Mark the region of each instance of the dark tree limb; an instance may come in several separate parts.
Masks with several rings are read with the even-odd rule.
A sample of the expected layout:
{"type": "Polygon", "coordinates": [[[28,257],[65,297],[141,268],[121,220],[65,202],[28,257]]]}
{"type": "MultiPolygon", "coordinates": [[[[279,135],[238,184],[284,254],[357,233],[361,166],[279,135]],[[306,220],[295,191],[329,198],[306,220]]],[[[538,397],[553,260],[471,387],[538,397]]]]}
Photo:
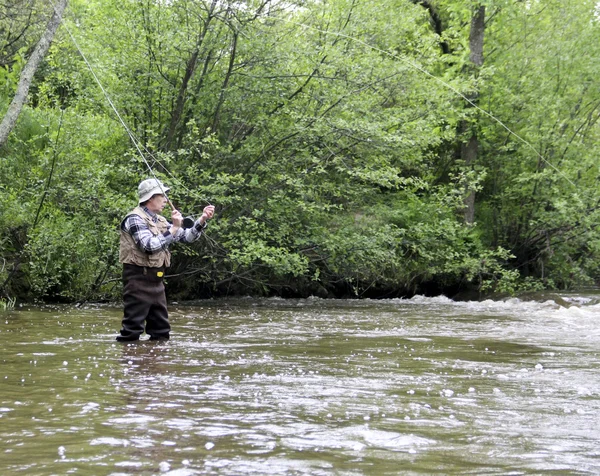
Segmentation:
{"type": "MultiPolygon", "coordinates": [[[[430,22],[433,28],[437,35],[441,38],[444,31],[443,23],[439,14],[431,2],[427,0],[412,0],[413,4],[419,5],[423,7],[428,11],[430,18],[430,22]]],[[[450,50],[449,45],[444,41],[440,41],[440,46],[444,54],[449,54],[450,50]]]]}
{"type": "Polygon", "coordinates": [[[225,99],[225,94],[229,84],[233,70],[237,50],[238,32],[234,30],[233,35],[231,50],[228,67],[221,89],[218,101],[215,110],[211,127],[211,131],[216,131],[219,122],[221,109],[225,99]]]}
{"type": "Polygon", "coordinates": [[[208,10],[207,18],[201,31],[197,39],[193,52],[187,62],[183,79],[179,89],[174,110],[173,110],[165,144],[165,149],[169,148],[174,139],[177,128],[184,113],[184,108],[189,84],[195,72],[198,62],[198,56],[211,22],[215,15],[215,11],[217,4],[217,0],[213,0],[208,10]]]}

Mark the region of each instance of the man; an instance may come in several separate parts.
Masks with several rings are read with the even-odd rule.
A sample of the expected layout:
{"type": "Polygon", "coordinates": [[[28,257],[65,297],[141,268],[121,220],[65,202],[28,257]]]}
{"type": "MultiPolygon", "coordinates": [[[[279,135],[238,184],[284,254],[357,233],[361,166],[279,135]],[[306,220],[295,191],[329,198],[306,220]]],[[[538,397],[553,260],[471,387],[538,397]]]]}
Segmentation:
{"type": "Polygon", "coordinates": [[[120,237],[120,262],[123,263],[124,301],[124,314],[121,331],[116,341],[136,341],[145,330],[152,340],[168,340],[170,331],[163,277],[170,264],[171,255],[168,249],[173,242],[182,242],[191,243],[200,237],[207,225],[207,221],[214,216],[214,205],[205,207],[202,215],[191,228],[182,229],[183,218],[180,212],[172,209],[172,224],[159,214],[164,208],[168,201],[166,194],[170,189],[153,177],[141,182],[138,187],[139,205],[126,215],[121,224],[120,237]]]}

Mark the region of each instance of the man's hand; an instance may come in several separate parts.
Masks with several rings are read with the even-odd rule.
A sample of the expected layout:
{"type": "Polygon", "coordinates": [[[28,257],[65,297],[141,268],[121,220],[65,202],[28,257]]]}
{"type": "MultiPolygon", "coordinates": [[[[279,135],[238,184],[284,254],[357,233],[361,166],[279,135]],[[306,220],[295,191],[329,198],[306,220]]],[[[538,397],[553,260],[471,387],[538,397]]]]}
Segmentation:
{"type": "Polygon", "coordinates": [[[172,225],[170,229],[170,234],[175,235],[183,223],[183,217],[181,213],[177,210],[174,209],[172,212],[172,225]]]}
{"type": "Polygon", "coordinates": [[[200,223],[204,223],[208,220],[212,218],[214,215],[215,207],[212,205],[211,205],[204,207],[202,215],[199,219],[200,223]]]}
{"type": "Polygon", "coordinates": [[[181,213],[177,210],[173,210],[172,213],[172,222],[174,226],[178,227],[178,228],[182,226],[183,221],[183,217],[181,213]]]}

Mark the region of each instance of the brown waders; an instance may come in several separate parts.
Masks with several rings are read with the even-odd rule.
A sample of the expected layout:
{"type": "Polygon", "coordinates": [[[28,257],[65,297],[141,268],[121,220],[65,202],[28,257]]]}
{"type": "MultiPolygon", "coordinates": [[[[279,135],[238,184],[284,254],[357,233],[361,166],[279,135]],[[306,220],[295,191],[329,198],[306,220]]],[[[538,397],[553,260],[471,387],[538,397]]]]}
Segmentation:
{"type": "Polygon", "coordinates": [[[123,275],[124,291],[123,295],[124,305],[124,314],[121,331],[116,341],[137,341],[144,331],[150,336],[150,340],[169,340],[170,325],[168,319],[167,304],[163,279],[165,268],[143,267],[131,264],[123,264],[123,275]],[[146,324],[144,330],[144,320],[146,324]]]}

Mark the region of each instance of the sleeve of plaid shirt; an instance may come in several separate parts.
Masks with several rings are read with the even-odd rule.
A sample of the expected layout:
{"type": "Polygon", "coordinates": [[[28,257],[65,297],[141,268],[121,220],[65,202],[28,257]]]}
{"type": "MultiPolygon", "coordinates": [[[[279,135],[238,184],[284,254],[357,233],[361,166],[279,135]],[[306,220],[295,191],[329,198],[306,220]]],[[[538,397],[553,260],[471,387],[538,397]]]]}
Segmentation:
{"type": "Polygon", "coordinates": [[[174,236],[168,231],[162,234],[154,236],[143,219],[137,215],[131,214],[123,221],[122,230],[130,234],[139,248],[147,253],[152,254],[168,248],[171,243],[176,242],[183,242],[190,243],[197,240],[207,226],[207,223],[201,224],[197,220],[193,228],[185,229],[180,228],[174,236]]]}

